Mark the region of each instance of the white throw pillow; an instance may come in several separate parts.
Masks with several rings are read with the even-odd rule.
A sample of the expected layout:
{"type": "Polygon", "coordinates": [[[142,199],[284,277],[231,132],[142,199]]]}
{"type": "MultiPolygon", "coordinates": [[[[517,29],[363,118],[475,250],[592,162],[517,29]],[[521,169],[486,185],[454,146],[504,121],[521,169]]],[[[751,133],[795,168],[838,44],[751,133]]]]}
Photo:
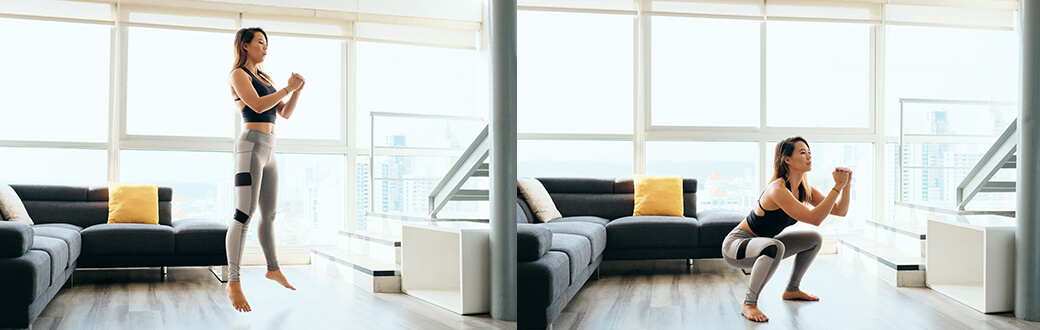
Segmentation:
{"type": "Polygon", "coordinates": [[[549,194],[539,180],[531,178],[518,178],[518,186],[535,216],[535,222],[548,222],[563,217],[556,207],[549,194]]]}
{"type": "Polygon", "coordinates": [[[0,214],[8,221],[22,222],[30,225],[34,224],[17,193],[8,184],[0,184],[0,214]]]}

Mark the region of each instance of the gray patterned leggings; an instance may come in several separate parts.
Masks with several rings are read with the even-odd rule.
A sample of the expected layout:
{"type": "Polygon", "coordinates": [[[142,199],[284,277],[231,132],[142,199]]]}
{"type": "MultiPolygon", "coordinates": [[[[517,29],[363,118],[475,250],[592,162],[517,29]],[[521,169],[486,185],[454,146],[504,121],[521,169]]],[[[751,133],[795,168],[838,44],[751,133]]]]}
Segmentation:
{"type": "Polygon", "coordinates": [[[723,257],[728,264],[738,268],[751,269],[751,273],[745,300],[745,304],[757,305],[758,295],[776,270],[781,260],[797,254],[790,280],[787,286],[786,291],[798,291],[801,279],[819,252],[822,241],[821,235],[817,231],[795,229],[789,227],[773,238],[755,236],[746,230],[738,226],[729,233],[724,240],[722,250],[723,257]]]}
{"type": "Polygon", "coordinates": [[[236,141],[234,154],[235,160],[234,192],[235,214],[227,232],[226,243],[229,281],[240,281],[240,265],[249,224],[255,211],[259,206],[261,216],[258,231],[260,244],[265,257],[268,271],[279,270],[276,256],[273,223],[276,212],[278,181],[277,163],[274,156],[275,136],[261,131],[246,129],[236,141]]]}

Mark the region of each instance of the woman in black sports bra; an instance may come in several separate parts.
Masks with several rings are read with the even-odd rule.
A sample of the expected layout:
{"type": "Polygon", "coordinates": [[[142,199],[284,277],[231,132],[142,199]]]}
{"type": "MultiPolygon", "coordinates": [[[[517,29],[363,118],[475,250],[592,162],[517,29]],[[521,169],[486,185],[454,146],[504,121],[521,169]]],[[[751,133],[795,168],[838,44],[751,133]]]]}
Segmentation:
{"type": "Polygon", "coordinates": [[[816,301],[820,299],[799,289],[801,279],[819,251],[822,238],[816,230],[801,230],[789,227],[799,221],[817,226],[829,215],[845,216],[849,207],[852,170],[842,167],[835,168],[832,174],[835,184],[826,196],[808,184],[806,173],[812,170],[811,152],[805,139],[801,137],[791,137],[779,142],[775,150],[773,178],[759,198],[757,207],[723,240],[722,254],[727,263],[735,267],[752,270],[742,312],[750,321],[765,322],[769,320],[757,307],[758,295],[777,268],[782,259],[797,255],[790,279],[782,299],[816,301]]]}
{"type": "Polygon", "coordinates": [[[287,120],[292,115],[305,82],[301,75],[293,73],[284,88],[276,89],[269,76],[261,70],[260,65],[265,59],[268,46],[266,33],[261,28],[245,28],[238,31],[235,40],[235,63],[229,81],[237,109],[241,111],[245,129],[235,142],[234,198],[235,210],[227,232],[226,241],[228,268],[228,284],[226,289],[233,306],[238,311],[247,312],[251,310],[242,290],[240,279],[240,265],[248,228],[255,212],[259,210],[260,216],[258,229],[259,241],[266,260],[267,268],[266,278],[273,280],[287,288],[295,290],[280,270],[276,256],[273,223],[276,214],[278,173],[274,150],[274,125],[277,115],[287,120]],[[287,103],[281,100],[292,94],[287,103]]]}

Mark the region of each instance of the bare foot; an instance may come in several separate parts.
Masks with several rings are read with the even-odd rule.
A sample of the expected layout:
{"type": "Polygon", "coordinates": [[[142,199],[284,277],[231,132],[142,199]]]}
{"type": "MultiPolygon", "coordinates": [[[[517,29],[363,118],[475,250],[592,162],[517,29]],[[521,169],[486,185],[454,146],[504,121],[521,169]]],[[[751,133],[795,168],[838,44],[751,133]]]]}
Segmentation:
{"type": "Polygon", "coordinates": [[[796,291],[786,291],[786,289],[782,295],[782,299],[787,300],[791,300],[814,301],[819,301],[820,299],[816,296],[806,293],[800,290],[796,291]]]}
{"type": "Polygon", "coordinates": [[[751,321],[760,322],[768,322],[768,318],[757,308],[757,305],[744,304],[742,309],[741,314],[751,321]]]}
{"type": "Polygon", "coordinates": [[[244,294],[242,290],[240,281],[229,281],[226,287],[226,290],[231,301],[235,309],[241,312],[247,312],[251,311],[251,309],[244,294]]]}
{"type": "Polygon", "coordinates": [[[292,290],[296,290],[296,288],[290,284],[283,274],[280,270],[269,271],[265,273],[265,277],[269,279],[273,280],[287,288],[292,290]]]}

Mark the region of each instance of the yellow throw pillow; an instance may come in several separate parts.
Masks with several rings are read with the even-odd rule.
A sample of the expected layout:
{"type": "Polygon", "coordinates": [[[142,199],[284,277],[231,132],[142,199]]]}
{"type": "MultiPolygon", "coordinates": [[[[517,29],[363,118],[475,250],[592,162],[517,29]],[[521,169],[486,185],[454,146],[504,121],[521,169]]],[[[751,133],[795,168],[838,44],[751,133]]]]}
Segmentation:
{"type": "Polygon", "coordinates": [[[140,185],[109,182],[109,212],[108,223],[129,223],[158,224],[158,185],[152,185],[142,184],[140,185]]]}
{"type": "Polygon", "coordinates": [[[634,181],[635,185],[634,190],[635,197],[634,216],[647,215],[684,217],[683,192],[683,181],[682,177],[670,177],[654,176],[634,175],[634,181]]]}

